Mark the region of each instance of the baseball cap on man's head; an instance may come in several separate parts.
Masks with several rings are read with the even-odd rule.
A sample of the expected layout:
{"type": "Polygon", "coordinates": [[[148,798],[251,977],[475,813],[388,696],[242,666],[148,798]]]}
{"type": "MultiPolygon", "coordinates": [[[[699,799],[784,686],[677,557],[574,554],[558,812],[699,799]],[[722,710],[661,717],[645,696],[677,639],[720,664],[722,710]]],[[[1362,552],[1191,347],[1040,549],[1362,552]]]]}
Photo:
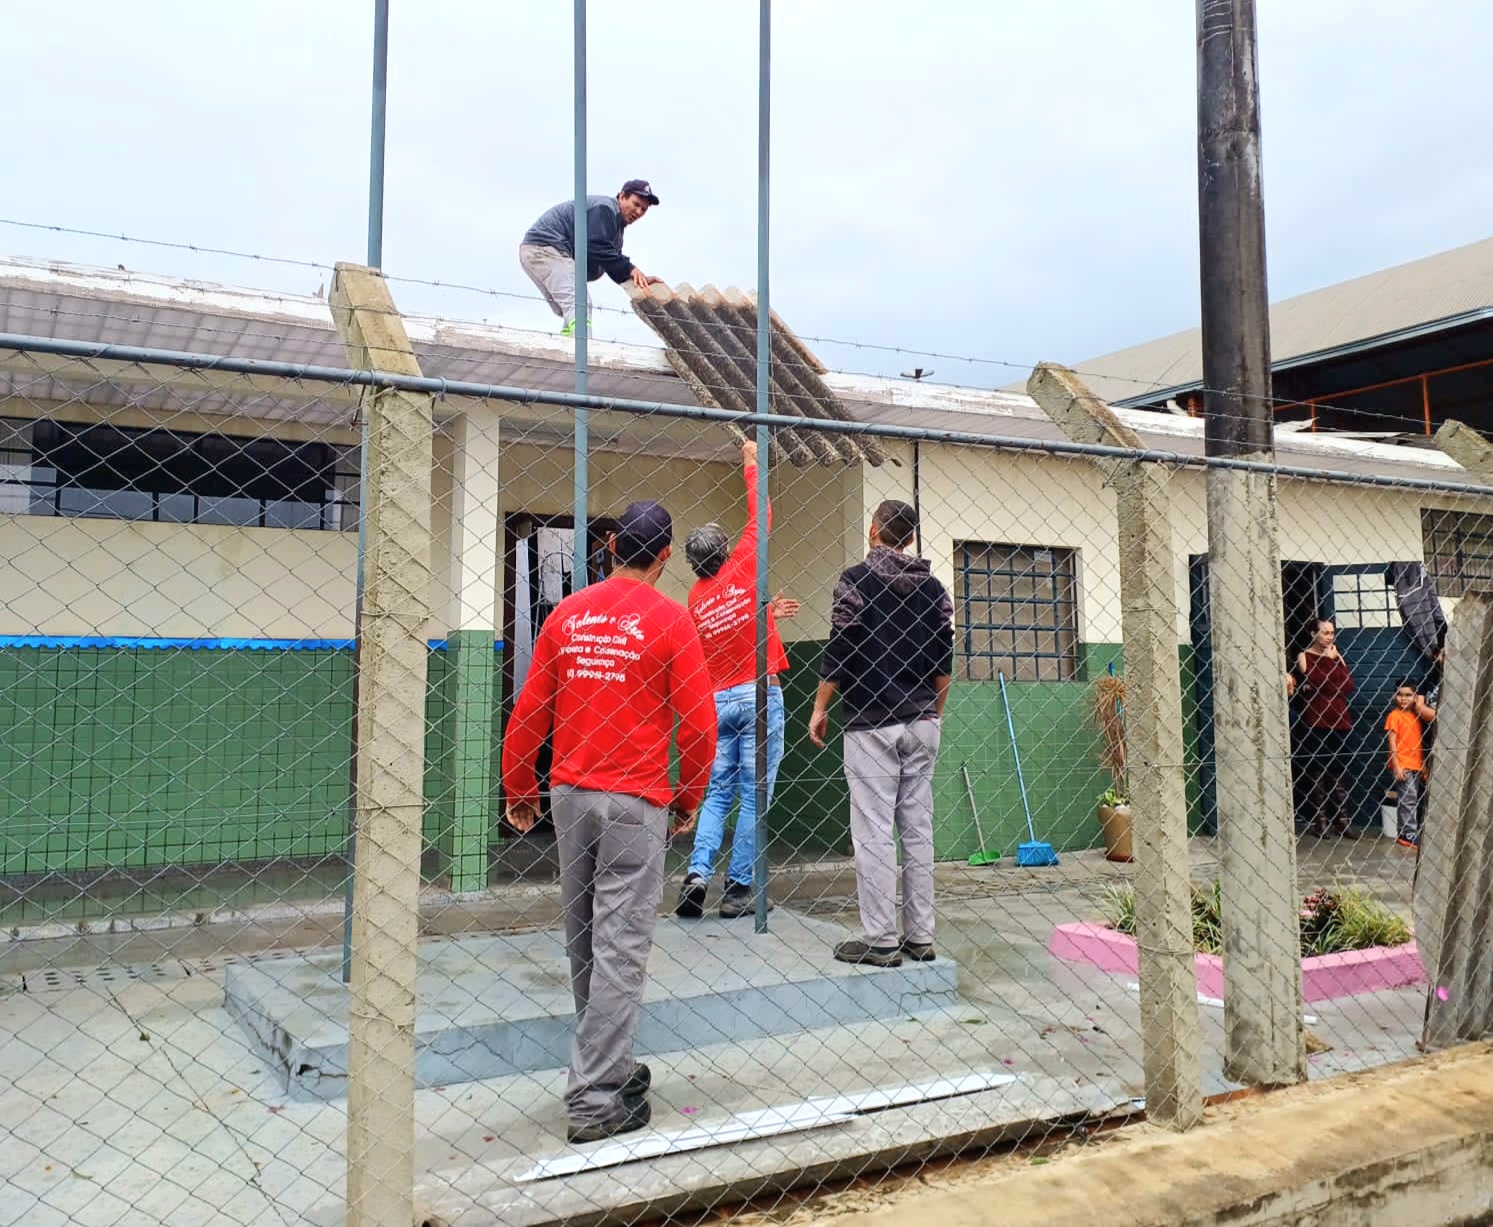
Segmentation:
{"type": "Polygon", "coordinates": [[[660,203],[659,199],[652,189],[648,181],[641,179],[631,179],[624,183],[621,189],[621,194],[629,194],[636,195],[645,200],[652,206],[656,206],[660,203]]]}
{"type": "Polygon", "coordinates": [[[614,538],[614,554],[623,566],[642,567],[651,566],[672,542],[672,520],[666,509],[656,501],[646,500],[631,503],[620,516],[614,538]]]}

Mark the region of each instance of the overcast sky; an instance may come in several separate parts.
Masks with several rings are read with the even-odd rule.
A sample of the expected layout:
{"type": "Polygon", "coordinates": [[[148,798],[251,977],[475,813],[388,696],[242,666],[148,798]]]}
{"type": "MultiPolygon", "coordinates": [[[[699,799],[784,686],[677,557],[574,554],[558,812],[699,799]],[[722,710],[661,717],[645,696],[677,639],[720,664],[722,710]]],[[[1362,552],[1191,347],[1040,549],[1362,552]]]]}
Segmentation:
{"type": "MultiPolygon", "coordinates": [[[[1039,359],[1079,360],[1197,324],[1194,9],[1183,0],[944,0],[923,6],[879,0],[794,0],[776,5],[774,54],[772,302],[803,335],[977,357],[980,365],[815,343],[831,367],[885,374],[932,365],[940,382],[1005,384],[1039,359]]],[[[0,104],[8,117],[0,217],[329,263],[365,254],[372,0],[62,0],[7,5],[0,51],[0,104]]],[[[1476,0],[1258,0],[1271,293],[1275,299],[1489,236],[1493,202],[1487,74],[1493,8],[1476,0]]],[[[556,324],[532,293],[516,262],[516,242],[539,211],[572,193],[571,4],[566,0],[392,0],[385,268],[393,274],[488,287],[500,296],[396,286],[401,307],[549,330],[556,324]]],[[[612,192],[631,175],[650,178],[664,203],[627,234],[627,251],[643,269],[672,281],[753,287],[756,280],[756,4],[750,0],[594,0],[590,15],[590,171],[592,190],[612,192]]],[[[0,250],[294,292],[313,292],[323,275],[307,269],[0,226],[0,250]]],[[[601,311],[598,336],[653,340],[629,314],[601,311]]],[[[601,282],[600,305],[624,307],[622,291],[601,282]]]]}

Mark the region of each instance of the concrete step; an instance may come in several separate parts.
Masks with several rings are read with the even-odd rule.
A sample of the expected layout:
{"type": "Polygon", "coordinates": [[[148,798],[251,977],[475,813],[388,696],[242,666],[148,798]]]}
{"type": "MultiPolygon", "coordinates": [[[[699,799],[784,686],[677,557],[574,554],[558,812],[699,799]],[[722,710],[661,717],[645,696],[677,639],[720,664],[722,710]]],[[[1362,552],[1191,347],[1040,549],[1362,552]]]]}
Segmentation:
{"type": "MultiPolygon", "coordinates": [[[[882,970],[834,962],[830,948],[848,935],[843,928],[778,908],[766,934],[755,934],[752,920],[659,921],[636,1045],[641,1056],[913,1015],[958,1005],[957,967],[946,959],[882,970]]],[[[568,1063],[574,1013],[562,934],[549,930],[532,933],[425,939],[421,943],[417,984],[416,1081],[423,1088],[562,1067],[568,1063]]],[[[340,980],[340,951],[232,965],[225,972],[225,1006],[293,1095],[307,1099],[342,1096],[347,1074],[347,988],[340,980]]]]}

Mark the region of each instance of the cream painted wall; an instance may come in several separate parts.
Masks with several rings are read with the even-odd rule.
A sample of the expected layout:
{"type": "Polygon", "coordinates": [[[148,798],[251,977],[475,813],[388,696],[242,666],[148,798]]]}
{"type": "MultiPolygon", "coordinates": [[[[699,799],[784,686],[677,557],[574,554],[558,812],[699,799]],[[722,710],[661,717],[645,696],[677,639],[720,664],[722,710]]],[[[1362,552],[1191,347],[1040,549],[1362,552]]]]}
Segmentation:
{"type": "MultiPolygon", "coordinates": [[[[929,444],[920,447],[920,497],[924,552],[938,578],[953,586],[954,542],[968,540],[1073,548],[1078,551],[1080,639],[1086,642],[1117,642],[1121,638],[1117,538],[1114,495],[1104,488],[1097,468],[1085,462],[929,444]]],[[[1282,558],[1335,563],[1372,563],[1423,558],[1420,511],[1423,499],[1412,493],[1286,480],[1279,485],[1282,558]]],[[[1175,474],[1172,485],[1179,642],[1190,638],[1188,556],[1206,552],[1206,487],[1203,473],[1186,469],[1175,474]]],[[[910,444],[889,449],[903,461],[903,468],[867,469],[862,509],[863,525],[882,498],[913,500],[910,444]]]]}
{"type": "MultiPolygon", "coordinates": [[[[350,636],[356,560],[355,534],[8,516],[0,518],[0,633],[286,637],[350,636]]],[[[924,551],[940,579],[953,587],[953,543],[963,539],[1067,547],[1078,551],[1080,635],[1085,642],[1113,642],[1121,638],[1114,503],[1095,468],[1086,462],[927,444],[919,449],[924,551]]],[[[784,625],[785,639],[821,639],[827,632],[831,589],[839,571],[863,556],[869,514],[884,497],[913,500],[912,446],[888,443],[889,463],[876,469],[777,466],[773,474],[775,521],[771,586],[803,601],[801,618],[784,625]]],[[[1283,558],[1332,562],[1381,562],[1421,557],[1421,504],[1485,511],[1487,506],[1381,490],[1284,481],[1280,489],[1283,558]]],[[[595,514],[616,514],[633,498],[657,497],[675,516],[676,550],[661,589],[682,601],[692,581],[681,547],[690,527],[715,519],[734,537],[745,524],[745,495],[738,465],[597,451],[591,458],[591,504],[595,514]]],[[[523,442],[500,446],[500,514],[492,524],[502,550],[503,516],[512,512],[568,516],[573,506],[570,445],[523,442]]],[[[439,432],[434,444],[431,638],[453,627],[451,554],[452,458],[450,436],[439,432]]],[[[1187,558],[1206,549],[1205,480],[1200,472],[1182,470],[1173,480],[1179,639],[1187,639],[1187,558]]]]}
{"type": "MultiPolygon", "coordinates": [[[[924,445],[919,448],[919,494],[923,550],[936,576],[954,590],[954,543],[965,540],[1077,549],[1080,637],[1084,641],[1116,641],[1119,637],[1117,551],[1113,495],[1102,489],[1098,474],[1091,466],[1066,460],[1000,453],[985,449],[924,445]]],[[[913,502],[911,446],[898,447],[902,469],[887,467],[868,475],[862,517],[864,526],[879,502],[888,497],[913,502]]]]}
{"type": "Polygon", "coordinates": [[[357,547],[356,533],[284,530],[12,515],[0,519],[0,634],[22,635],[295,638],[344,638],[352,636],[357,547]]]}
{"type": "Polygon", "coordinates": [[[864,556],[864,525],[861,515],[863,478],[860,468],[843,466],[796,468],[787,464],[776,466],[771,475],[774,516],[770,573],[772,593],[781,591],[803,603],[798,618],[780,624],[784,641],[821,640],[828,636],[833,587],[841,571],[864,556]]]}
{"type": "MultiPolygon", "coordinates": [[[[674,553],[666,567],[660,591],[683,602],[694,578],[684,558],[683,543],[691,527],[714,520],[720,522],[729,534],[738,535],[745,523],[745,494],[739,468],[727,465],[598,451],[590,456],[589,502],[592,516],[616,516],[633,500],[649,498],[659,500],[673,516],[675,534],[674,553]]],[[[570,515],[573,510],[572,454],[568,445],[552,447],[518,444],[501,448],[500,479],[502,516],[521,511],[536,515],[570,515]]],[[[444,550],[449,537],[449,495],[443,519],[438,525],[438,550],[444,550]]],[[[499,591],[504,580],[500,561],[499,591]]]]}

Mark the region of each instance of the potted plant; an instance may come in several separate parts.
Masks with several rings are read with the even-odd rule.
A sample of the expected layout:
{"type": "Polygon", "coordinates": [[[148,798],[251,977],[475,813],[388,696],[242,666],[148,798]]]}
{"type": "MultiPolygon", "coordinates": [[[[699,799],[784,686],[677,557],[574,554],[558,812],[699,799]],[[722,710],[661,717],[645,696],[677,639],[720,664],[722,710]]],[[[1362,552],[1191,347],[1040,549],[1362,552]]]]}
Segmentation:
{"type": "Polygon", "coordinates": [[[1126,751],[1124,721],[1125,682],[1123,678],[1115,674],[1111,665],[1109,671],[1094,682],[1093,717],[1100,735],[1099,758],[1101,764],[1111,775],[1111,784],[1098,799],[1098,816],[1108,860],[1127,863],[1133,859],[1132,819],[1126,776],[1126,751]]]}

